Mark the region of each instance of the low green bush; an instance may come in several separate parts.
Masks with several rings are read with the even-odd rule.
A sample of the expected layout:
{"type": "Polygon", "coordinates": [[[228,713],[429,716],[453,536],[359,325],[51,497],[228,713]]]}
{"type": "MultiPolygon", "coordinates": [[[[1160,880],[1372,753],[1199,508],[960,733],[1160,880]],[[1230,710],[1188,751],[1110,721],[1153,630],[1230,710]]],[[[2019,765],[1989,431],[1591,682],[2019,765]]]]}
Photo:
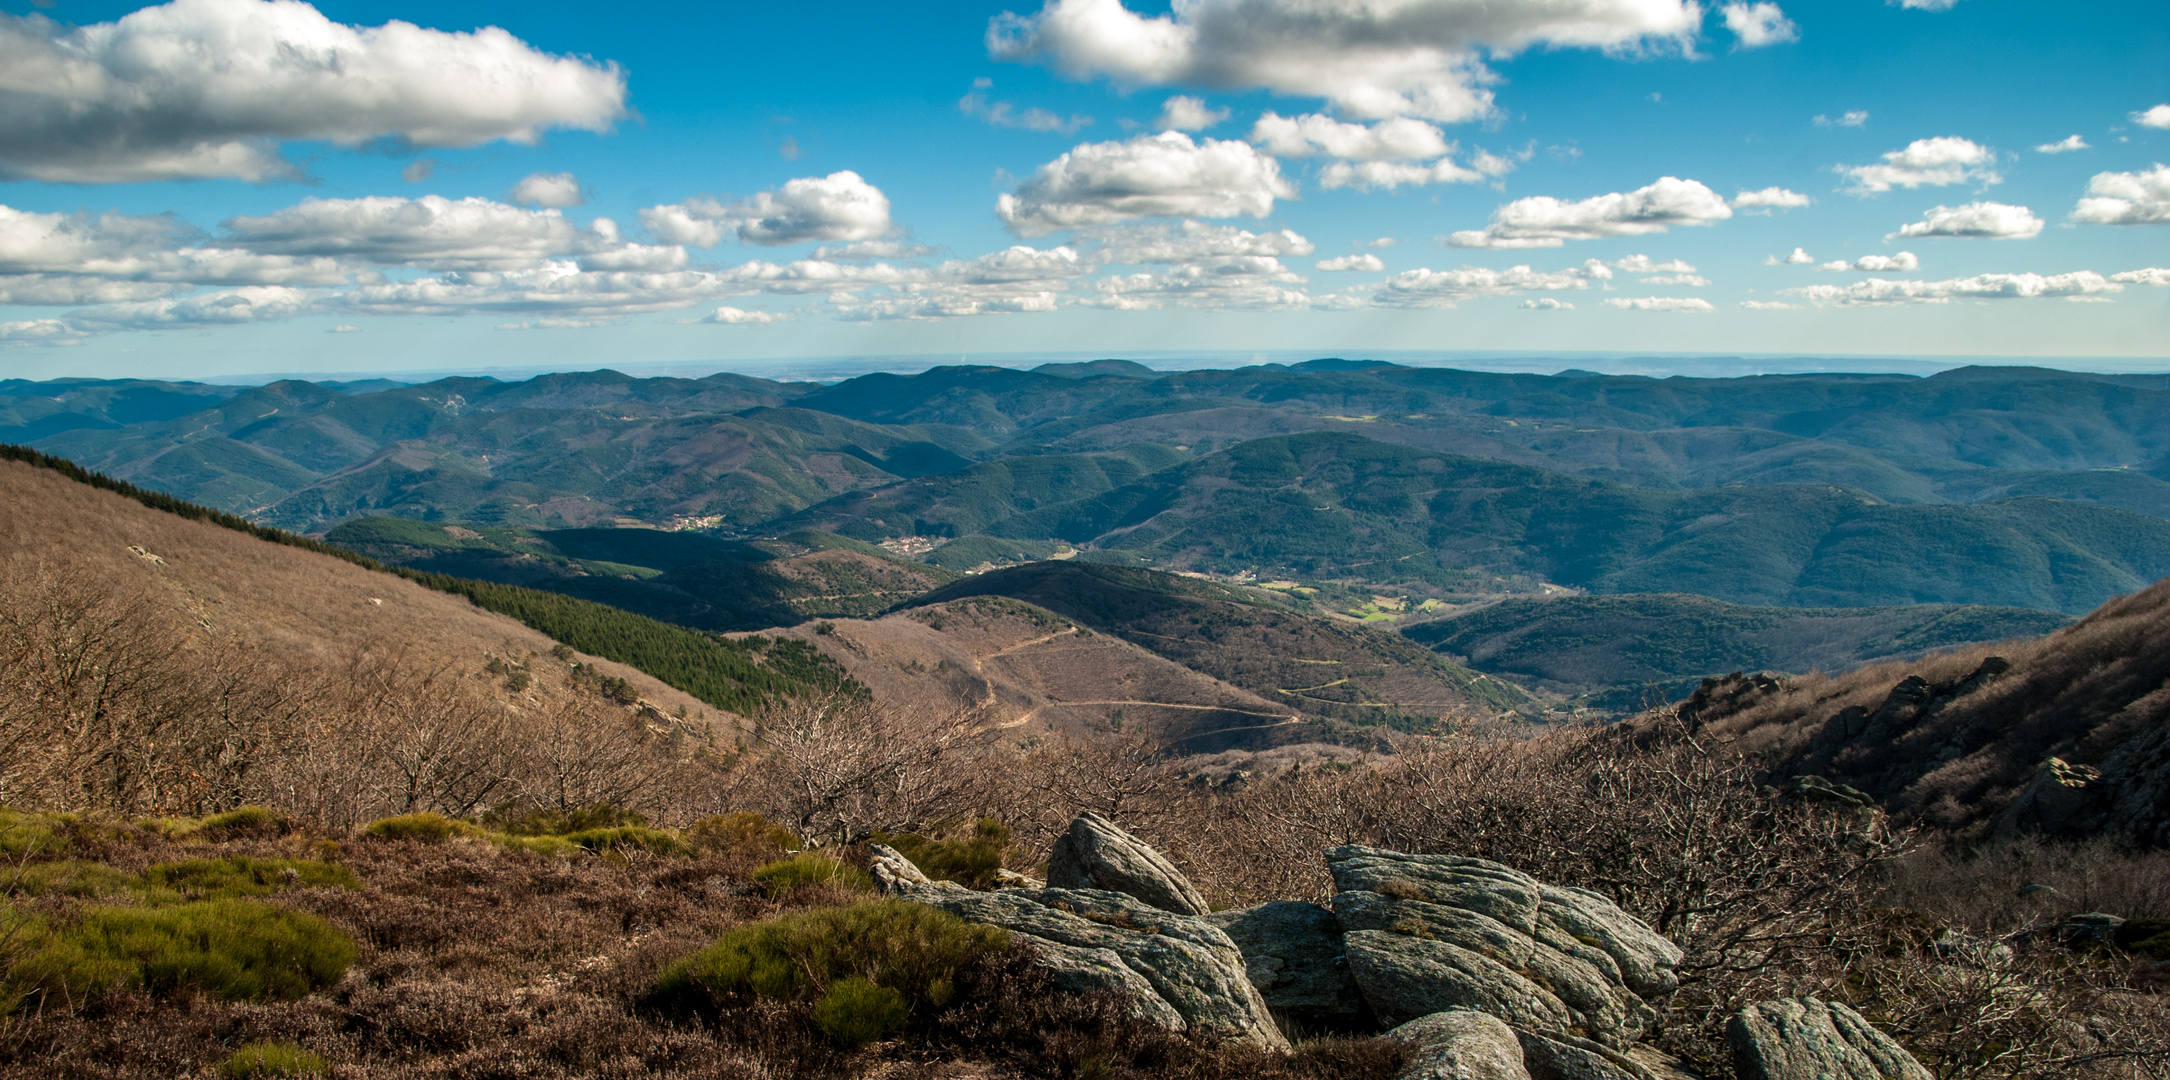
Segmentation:
{"type": "Polygon", "coordinates": [[[890,846],[908,858],[931,879],[952,881],[980,890],[992,888],[1011,843],[1011,831],[1001,822],[990,817],[974,821],[970,834],[944,839],[909,833],[899,834],[877,833],[871,840],[890,846]]]}
{"type": "Polygon", "coordinates": [[[427,843],[442,843],[456,836],[482,836],[482,830],[467,822],[449,819],[435,812],[422,812],[382,819],[364,828],[364,835],[372,839],[387,840],[399,840],[427,843]]]}
{"type": "Polygon", "coordinates": [[[702,951],[665,969],[655,993],[661,1002],[715,1011],[750,997],[814,1004],[816,1024],[838,1042],[865,1041],[903,1028],[913,1015],[925,1016],[953,1000],[960,971],[983,957],[1008,949],[1011,936],[1001,928],[966,922],[946,912],[901,900],[876,898],[848,906],[814,909],[740,927],[702,951]],[[853,979],[866,986],[839,989],[853,979]]]}
{"type": "Polygon", "coordinates": [[[322,1056],[292,1044],[269,1042],[256,1042],[239,1047],[220,1067],[220,1074],[232,1080],[263,1080],[267,1078],[319,1076],[329,1071],[330,1066],[322,1056]]]}
{"type": "Polygon", "coordinates": [[[77,821],[72,816],[0,810],[0,854],[17,855],[51,856],[65,852],[70,845],[66,834],[77,821]]]}
{"type": "Polygon", "coordinates": [[[312,860],[258,859],[245,856],[234,856],[222,859],[201,859],[155,865],[146,870],[142,879],[153,888],[170,889],[186,897],[208,899],[266,895],[290,887],[327,887],[359,889],[362,885],[346,867],[312,860]]]}
{"type": "Polygon", "coordinates": [[[902,1031],[910,1017],[910,1006],[901,993],[855,976],[835,981],[812,1009],[811,1018],[816,1027],[833,1041],[848,1048],[855,1048],[902,1031]]]}
{"type": "Polygon", "coordinates": [[[245,837],[274,837],[283,835],[291,829],[290,823],[280,814],[270,809],[256,806],[248,806],[205,818],[186,834],[193,838],[214,842],[245,837]]]}
{"type": "Polygon", "coordinates": [[[637,812],[610,806],[592,806],[569,811],[547,810],[515,810],[505,807],[484,815],[480,823],[489,830],[515,836],[559,836],[600,829],[648,825],[647,817],[637,812]]]}
{"type": "Polygon", "coordinates": [[[753,877],[770,898],[779,898],[799,889],[819,885],[833,885],[852,891],[873,892],[876,886],[866,873],[826,855],[808,853],[796,855],[763,865],[754,871],[753,877]]]}
{"type": "Polygon", "coordinates": [[[116,987],[141,987],[162,995],[189,989],[228,1001],[293,999],[336,981],[357,958],[355,944],[317,916],[246,900],[223,899],[155,908],[100,906],[84,909],[75,921],[56,924],[44,933],[42,944],[22,960],[8,976],[8,1002],[37,996],[52,1004],[74,1004],[116,987]]]}
{"type": "Polygon", "coordinates": [[[593,829],[564,835],[565,840],[584,849],[598,854],[639,851],[662,856],[690,855],[694,849],[671,833],[635,825],[593,829]]]}
{"type": "Polygon", "coordinates": [[[141,879],[102,863],[73,860],[25,863],[10,873],[0,874],[0,885],[6,885],[9,892],[30,896],[63,896],[81,898],[113,896],[141,887],[141,879]]]}
{"type": "Polygon", "coordinates": [[[771,861],[799,847],[799,838],[790,830],[774,824],[758,813],[743,811],[702,818],[685,830],[684,837],[702,851],[763,862],[771,861]]]}
{"type": "Polygon", "coordinates": [[[488,838],[494,843],[508,851],[520,851],[550,858],[570,858],[588,853],[585,849],[563,837],[551,835],[525,836],[491,833],[488,838]]]}

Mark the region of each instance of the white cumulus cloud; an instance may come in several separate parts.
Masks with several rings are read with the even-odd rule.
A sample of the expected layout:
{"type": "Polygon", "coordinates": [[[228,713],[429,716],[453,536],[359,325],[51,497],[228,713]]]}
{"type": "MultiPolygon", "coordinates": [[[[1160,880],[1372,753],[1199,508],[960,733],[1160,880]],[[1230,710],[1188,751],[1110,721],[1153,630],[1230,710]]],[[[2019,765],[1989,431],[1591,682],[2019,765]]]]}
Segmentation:
{"type": "Polygon", "coordinates": [[[1919,269],[1919,259],[1914,253],[1903,251],[1890,256],[1878,255],[1867,255],[1850,262],[1839,260],[1818,265],[1816,270],[1835,272],[1857,271],[1864,272],[1890,272],[1913,271],[1919,269]]]}
{"type": "Polygon", "coordinates": [[[2161,287],[2170,287],[2170,268],[2145,268],[2137,270],[2117,273],[2110,276],[2110,280],[2121,283],[2140,284],[2161,287]]]}
{"type": "Polygon", "coordinates": [[[1784,15],[1778,4],[1770,2],[1745,2],[1736,1],[1724,4],[1720,10],[1725,27],[1737,36],[1739,48],[1755,48],[1797,40],[1800,35],[1798,25],[1784,15]]]}
{"type": "Polygon", "coordinates": [[[552,173],[538,173],[525,177],[514,186],[510,193],[512,203],[530,206],[560,209],[583,205],[586,199],[574,174],[568,172],[552,173]]]}
{"type": "Polygon", "coordinates": [[[1219,124],[1232,114],[1229,108],[1213,108],[1200,98],[1186,95],[1174,95],[1164,101],[1156,126],[1159,130],[1199,131],[1219,124]]]}
{"type": "Polygon", "coordinates": [[[1820,114],[1813,118],[1813,123],[1820,127],[1836,127],[1859,128],[1865,126],[1871,116],[1867,110],[1850,110],[1835,118],[1820,114]]]}
{"type": "Polygon", "coordinates": [[[1738,305],[1745,310],[1797,310],[1802,306],[1781,301],[1743,301],[1738,305]]]}
{"type": "Polygon", "coordinates": [[[2143,172],[2106,172],[2097,174],[2090,180],[2087,197],[2080,200],[2072,215],[2073,219],[2084,223],[2114,225],[2170,224],[2170,168],[2158,163],[2150,170],[2143,172]]]}
{"type": "Polygon", "coordinates": [[[788,320],[790,316],[784,313],[765,311],[750,311],[730,306],[719,306],[709,315],[697,321],[705,323],[733,325],[749,324],[754,325],[779,322],[788,320]]]}
{"type": "Polygon", "coordinates": [[[1615,53],[1690,51],[1703,11],[1693,0],[1548,0],[1542,3],[1485,4],[1459,0],[1183,0],[1167,15],[1143,15],[1114,0],[1048,0],[1036,14],[1003,14],[990,23],[987,46],[996,59],[1046,63],[1073,79],[1102,75],[1129,86],[1191,84],[1238,90],[1262,88],[1293,96],[1325,98],[1346,115],[1367,120],[1407,115],[1450,123],[1491,113],[1495,75],[1484,64],[1485,55],[1507,56],[1529,48],[1596,48],[1615,53]]]}
{"type": "Polygon", "coordinates": [[[1615,268],[1631,273],[1694,273],[1697,267],[1677,259],[1660,262],[1654,261],[1644,254],[1635,254],[1618,259],[1612,264],[1615,268]]]}
{"type": "Polygon", "coordinates": [[[1897,187],[1913,189],[1925,186],[1943,186],[1966,183],[1989,185],[2002,181],[1994,169],[1996,153],[1991,149],[1956,135],[1915,140],[1903,149],[1887,152],[1879,164],[1859,166],[1840,166],[1838,172],[1853,179],[1853,186],[1848,190],[1855,194],[1885,193],[1897,187]]]}
{"type": "Polygon", "coordinates": [[[1902,226],[1893,237],[1944,237],[2002,239],[2031,238],[2041,231],[2045,223],[2026,207],[1992,202],[1975,202],[1956,207],[1936,206],[1926,213],[1921,221],[1902,226]]]}
{"type": "Polygon", "coordinates": [[[1731,204],[1737,208],[1796,208],[1809,205],[1812,201],[1808,196],[1780,187],[1775,186],[1752,191],[1739,191],[1731,204]]]}
{"type": "Polygon", "coordinates": [[[1361,272],[1383,272],[1385,268],[1383,261],[1376,255],[1364,253],[1334,257],[1319,261],[1316,265],[1317,270],[1328,272],[1352,271],[1361,272]]]}
{"type": "Polygon", "coordinates": [[[1887,6],[1897,6],[1907,9],[1937,12],[1948,11],[1957,4],[1960,0],[1887,0],[1887,6]]]}
{"type": "Polygon", "coordinates": [[[1796,247],[1791,253],[1783,257],[1775,256],[1768,256],[1765,261],[1765,265],[1800,265],[1813,263],[1815,259],[1800,247],[1796,247]]]}
{"type": "Polygon", "coordinates": [[[846,170],[824,176],[793,179],[775,191],[764,191],[746,199],[728,202],[704,198],[642,209],[638,215],[644,227],[666,242],[710,248],[733,236],[742,243],[775,246],[811,241],[846,242],[877,240],[894,231],[889,199],[854,171],[846,170]]]}
{"type": "Polygon", "coordinates": [[[1519,199],[1497,209],[1486,229],[1454,232],[1447,241],[1451,246],[1482,248],[1535,248],[1560,246],[1564,241],[1664,233],[1673,225],[1707,225],[1730,218],[1733,212],[1724,199],[1700,182],[1665,176],[1654,183],[1631,192],[1606,194],[1575,202],[1540,196],[1519,199]]]}
{"type": "Polygon", "coordinates": [[[1709,312],[1717,310],[1709,301],[1694,297],[1643,297],[1639,298],[1607,298],[1602,302],[1607,306],[1625,310],[1672,312],[1709,312]]]}
{"type": "Polygon", "coordinates": [[[1517,307],[1528,310],[1547,311],[1573,310],[1575,305],[1569,302],[1550,297],[1529,298],[1521,302],[1517,307]]]}
{"type": "Polygon", "coordinates": [[[2039,153],[2054,155],[2082,150],[2091,148],[2079,134],[2073,134],[2062,140],[2056,142],[2037,145],[2034,149],[2039,153]]]}
{"type": "Polygon", "coordinates": [[[1389,307],[1453,307],[1463,300],[1485,297],[1504,297],[1529,292],[1544,292],[1586,289],[1591,281],[1611,280],[1614,272],[1600,261],[1591,258],[1579,267],[1544,273],[1524,264],[1501,269],[1468,266],[1442,271],[1420,268],[1395,274],[1379,284],[1372,295],[1373,304],[1389,307]]]}
{"type": "Polygon", "coordinates": [[[2146,127],[2158,129],[2170,129],[2170,103],[2164,103],[2130,114],[2130,119],[2134,122],[2146,127]]]}
{"type": "Polygon", "coordinates": [[[1436,158],[1450,153],[1454,148],[1436,125],[1411,117],[1397,117],[1369,124],[1341,122],[1317,113],[1285,117],[1269,110],[1255,122],[1248,139],[1277,157],[1327,156],[1360,161],[1404,161],[1436,158]]]}
{"type": "Polygon", "coordinates": [[[500,139],[531,144],[552,126],[604,131],[625,114],[625,74],[615,65],[541,53],[500,28],[451,33],[394,21],[372,28],[334,23],[302,0],[175,0],[107,22],[71,28],[39,16],[0,18],[0,175],[53,182],[104,183],[206,178],[275,179],[301,175],[279,152],[278,139],[321,139],[350,147],[388,136],[419,146],[469,146],[500,139]]]}
{"type": "Polygon", "coordinates": [[[1083,144],[1038,168],[1015,192],[998,197],[997,213],[1011,230],[1022,236],[1037,236],[1058,231],[1153,216],[1209,217],[1266,216],[1277,198],[1295,198],[1296,190],[1282,177],[1277,161],[1242,141],[1206,139],[1194,141],[1183,132],[1169,131],[1123,141],[1083,144]]]}
{"type": "Polygon", "coordinates": [[[2055,275],[1996,273],[1939,281],[1872,278],[1844,286],[1816,284],[1787,291],[1819,305],[1864,306],[1916,303],[1947,303],[1957,299],[2083,299],[2123,290],[2124,285],[2089,270],[2055,275]]]}
{"type": "Polygon", "coordinates": [[[414,199],[372,195],[354,199],[310,199],[267,215],[235,217],[223,224],[241,246],[262,253],[361,259],[371,263],[443,270],[507,270],[531,266],[541,259],[574,253],[600,243],[602,238],[575,226],[554,209],[531,210],[476,197],[453,200],[431,194],[414,199]]]}
{"type": "Polygon", "coordinates": [[[1307,255],[1316,251],[1312,242],[1290,229],[1254,233],[1239,227],[1185,221],[1178,224],[1152,223],[1094,229],[1085,237],[1095,243],[1094,254],[1103,262],[1122,265],[1183,263],[1237,256],[1285,257],[1307,255]]]}

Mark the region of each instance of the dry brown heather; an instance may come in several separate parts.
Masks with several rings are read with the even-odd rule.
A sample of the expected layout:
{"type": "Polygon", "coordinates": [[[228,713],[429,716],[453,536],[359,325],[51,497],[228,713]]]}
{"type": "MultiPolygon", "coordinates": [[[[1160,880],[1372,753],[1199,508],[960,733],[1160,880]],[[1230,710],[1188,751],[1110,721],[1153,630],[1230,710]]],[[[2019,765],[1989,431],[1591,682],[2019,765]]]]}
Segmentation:
{"type": "MultiPolygon", "coordinates": [[[[143,593],[211,635],[263,645],[283,655],[340,663],[356,650],[399,650],[422,666],[454,660],[462,666],[479,665],[486,655],[549,653],[551,640],[515,621],[391,575],[367,570],[333,557],[266,542],[235,531],[150,509],[130,499],[18,462],[0,461],[0,566],[15,579],[45,571],[143,593]],[[136,546],[164,560],[156,563],[130,552],[136,546]]],[[[610,661],[581,656],[608,674],[626,679],[663,710],[715,711],[638,671],[610,661]]]]}
{"type": "MultiPolygon", "coordinates": [[[[56,1007],[0,1019],[0,1077],[141,1080],[212,1076],[238,1046],[260,1042],[288,1043],[322,1056],[338,1078],[642,1078],[951,1080],[1089,1076],[1114,1080],[1387,1080],[1404,1056],[1393,1046],[1345,1038],[1312,1043],[1293,1058],[1213,1048],[1135,1027],[1101,1003],[1066,1001],[1018,957],[1000,958],[970,970],[953,1007],[930,1019],[911,1043],[887,1042],[860,1052],[839,1051],[809,1025],[805,1005],[762,1004],[707,1019],[658,1009],[646,1001],[664,967],[747,922],[865,898],[835,885],[805,886],[772,900],[749,878],[756,858],[730,849],[668,859],[635,852],[569,861],[511,852],[477,839],[430,843],[348,838],[331,854],[363,883],[363,889],[289,889],[270,900],[319,915],[355,938],[360,959],[338,984],[294,1002],[232,1003],[119,991],[72,1012],[56,1007]]],[[[150,829],[106,828],[70,853],[131,871],[174,859],[231,856],[321,858],[325,845],[302,836],[208,844],[167,842],[150,829]]]]}
{"type": "Polygon", "coordinates": [[[1710,720],[1708,733],[1784,774],[1817,773],[1859,787],[1895,810],[1901,819],[1972,834],[1993,830],[1995,820],[2053,756],[2078,765],[2103,768],[2119,778],[2121,798],[2108,821],[2075,822],[2090,830],[2121,832],[2158,847],[2170,842],[2170,582],[2170,580],[2112,601],[2078,622],[2039,639],[1969,647],[1908,662],[1878,665],[1835,676],[1813,675],[1792,681],[1785,691],[1754,700],[1737,712],[1710,720]],[[1974,689],[1888,727],[1872,720],[1901,680],[1916,675],[1934,689],[1959,685],[1992,657],[2006,658],[2012,666],[1974,689]],[[1867,728],[1839,739],[1829,726],[1850,706],[1873,715],[1858,722],[1867,728]]]}
{"type": "Polygon", "coordinates": [[[682,801],[683,765],[712,740],[727,748],[738,734],[734,721],[627,667],[553,652],[549,639],[464,601],[340,560],[158,512],[46,471],[0,461],[0,604],[0,805],[132,813],[205,813],[252,802],[275,804],[321,828],[343,829],[388,813],[430,809],[460,816],[501,804],[577,806],[604,800],[654,811],[682,801]],[[653,707],[631,711],[574,682],[572,664],[583,662],[629,681],[653,707]]]}

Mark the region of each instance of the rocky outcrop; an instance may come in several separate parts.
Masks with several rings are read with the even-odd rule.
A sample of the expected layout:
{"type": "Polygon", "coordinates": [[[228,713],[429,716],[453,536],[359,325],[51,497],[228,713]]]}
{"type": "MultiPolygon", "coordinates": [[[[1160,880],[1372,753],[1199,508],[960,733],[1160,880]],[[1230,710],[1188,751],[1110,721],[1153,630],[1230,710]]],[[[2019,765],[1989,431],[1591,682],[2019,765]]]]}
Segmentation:
{"type": "Polygon", "coordinates": [[[1081,993],[1110,992],[1128,1002],[1133,1016],[1169,1030],[1209,1033],[1228,1040],[1284,1050],[1290,1047],[1246,973],[1243,955],[1223,931],[1199,918],[1163,911],[1124,894],[1101,890],[1007,888],[979,893],[951,882],[930,882],[900,853],[876,846],[875,876],[884,889],[902,898],[945,910],[966,920],[1002,927],[1036,952],[1060,989],[1081,993]]]}
{"type": "Polygon", "coordinates": [[[1193,885],[1157,851],[1099,815],[1088,811],[1077,816],[1050,852],[1047,882],[1053,888],[1105,890],[1125,894],[1161,910],[1187,915],[1206,915],[1211,909],[1193,885]]]}
{"type": "Polygon", "coordinates": [[[1524,1053],[1515,1031],[1499,1019],[1483,1013],[1456,1010],[1435,1013],[1400,1025],[1387,1034],[1414,1044],[1414,1053],[1395,1080],[1533,1080],[1524,1063],[1524,1053]]]}
{"type": "Polygon", "coordinates": [[[1202,918],[1223,930],[1243,954],[1248,978],[1270,1008],[1313,1027],[1347,1027],[1361,1025],[1370,1020],[1370,1013],[1350,973],[1344,953],[1342,930],[1333,912],[1316,904],[1294,901],[1278,901],[1251,908],[1210,914],[1202,918]]]}
{"type": "Polygon", "coordinates": [[[1350,972],[1364,998],[1381,1020],[1398,1024],[1448,1008],[1483,1012],[1529,1031],[1581,1033],[1603,1047],[1624,1047],[1639,1038],[1656,1017],[1642,997],[1671,991],[1679,950],[1596,893],[1550,887],[1500,864],[1460,857],[1408,855],[1360,847],[1340,847],[1326,852],[1339,892],[1333,901],[1350,972]]]}
{"type": "Polygon", "coordinates": [[[1931,1080],[1931,1074],[1902,1047],[1844,1004],[1824,1002],[1812,996],[1768,1001],[1746,1007],[1732,1017],[1726,1032],[1736,1071],[1741,1080],[1931,1080]]]}

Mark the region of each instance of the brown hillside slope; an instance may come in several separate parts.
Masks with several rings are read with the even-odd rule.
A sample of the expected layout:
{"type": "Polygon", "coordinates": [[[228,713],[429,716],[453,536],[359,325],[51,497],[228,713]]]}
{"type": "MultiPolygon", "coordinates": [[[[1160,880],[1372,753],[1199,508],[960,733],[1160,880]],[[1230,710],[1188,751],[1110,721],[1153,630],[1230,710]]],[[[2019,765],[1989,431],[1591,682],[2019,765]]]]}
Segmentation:
{"type": "MultiPolygon", "coordinates": [[[[261,646],[318,662],[339,662],[357,650],[391,648],[421,663],[448,662],[478,669],[489,655],[548,654],[553,641],[518,622],[471,605],[467,600],[321,554],[264,541],[224,528],[152,510],[126,497],[77,483],[55,472],[0,460],[0,572],[17,581],[43,570],[116,588],[148,590],[176,614],[216,636],[235,635],[261,646]]],[[[645,699],[665,710],[715,710],[631,667],[583,655],[579,660],[632,684],[645,699]]]]}
{"type": "Polygon", "coordinates": [[[1682,708],[1711,732],[1769,763],[1774,778],[1816,774],[1860,788],[1901,817],[1976,837],[2032,829],[2067,836],[2117,835],[2146,846],[2170,847],[2170,579],[2110,602],[2072,625],[2032,641],[1970,647],[1908,663],[1877,665],[1834,678],[1812,675],[1775,690],[1709,686],[1682,708]]]}
{"type": "Polygon", "coordinates": [[[845,619],[765,633],[807,639],[840,663],[889,708],[967,709],[977,723],[1025,734],[1036,732],[1146,731],[1186,753],[1211,753],[1229,749],[1256,749],[1318,739],[1320,730],[1293,710],[1032,605],[1002,597],[969,597],[868,620],[845,619]]]}

